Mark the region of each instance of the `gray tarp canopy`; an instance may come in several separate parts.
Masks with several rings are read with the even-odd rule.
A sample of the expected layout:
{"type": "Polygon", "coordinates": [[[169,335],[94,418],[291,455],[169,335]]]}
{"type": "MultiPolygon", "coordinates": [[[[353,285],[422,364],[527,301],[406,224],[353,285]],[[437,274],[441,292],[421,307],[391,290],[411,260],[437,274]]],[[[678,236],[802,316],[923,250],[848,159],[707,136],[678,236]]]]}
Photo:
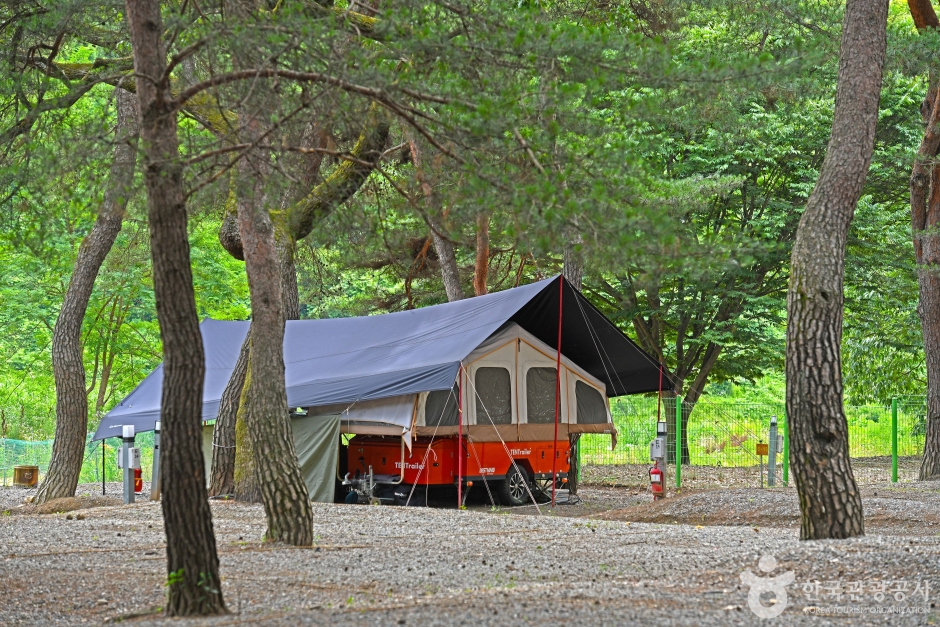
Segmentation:
{"type": "MultiPolygon", "coordinates": [[[[284,349],[288,402],[291,407],[311,407],[377,399],[452,388],[461,360],[506,323],[513,321],[555,349],[559,311],[559,280],[563,294],[562,317],[562,353],[605,384],[608,397],[654,391],[662,385],[671,387],[667,370],[660,379],[660,365],[629,339],[560,276],[516,288],[459,301],[407,311],[364,317],[292,321],[286,323],[284,349]]],[[[250,325],[249,321],[221,321],[206,319],[200,324],[206,356],[202,419],[215,420],[221,398],[250,325]]],[[[103,418],[94,439],[121,436],[121,425],[134,425],[136,432],[151,430],[159,418],[163,369],[161,364],[129,395],[103,418]]]]}

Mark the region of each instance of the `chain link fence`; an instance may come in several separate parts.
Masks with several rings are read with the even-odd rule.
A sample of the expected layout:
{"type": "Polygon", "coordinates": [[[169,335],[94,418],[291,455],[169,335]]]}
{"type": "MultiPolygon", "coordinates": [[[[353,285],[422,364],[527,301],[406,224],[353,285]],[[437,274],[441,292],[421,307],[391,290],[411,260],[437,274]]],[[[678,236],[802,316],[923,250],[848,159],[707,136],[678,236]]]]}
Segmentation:
{"type": "MultiPolygon", "coordinates": [[[[0,438],[0,486],[11,486],[13,481],[13,467],[18,466],[39,466],[40,478],[47,471],[52,454],[52,440],[36,441],[28,441],[0,438]]],[[[92,442],[90,433],[86,439],[85,451],[79,483],[97,483],[102,481],[102,475],[107,482],[122,481],[122,476],[117,466],[117,455],[121,442],[121,438],[113,438],[106,440],[92,442]]],[[[141,462],[142,474],[145,481],[150,481],[153,455],[153,431],[136,434],[135,445],[141,449],[141,462]]]]}
{"type": "MultiPolygon", "coordinates": [[[[776,415],[780,435],[786,437],[786,413],[784,403],[743,403],[715,397],[704,397],[693,405],[683,402],[683,467],[740,469],[751,470],[751,484],[761,482],[761,466],[767,464],[767,457],[758,455],[758,444],[768,444],[771,418],[776,415]]],[[[924,444],[926,421],[926,397],[899,397],[890,405],[845,406],[849,435],[849,447],[857,482],[864,483],[916,480],[924,444]]],[[[649,444],[656,435],[656,424],[659,419],[667,423],[667,461],[674,467],[676,456],[676,398],[632,397],[611,400],[612,417],[618,432],[616,449],[611,450],[609,435],[583,435],[578,443],[582,466],[649,466],[649,444]]],[[[779,482],[789,478],[782,449],[777,458],[776,476],[779,482]]]]}
{"type": "MultiPolygon", "coordinates": [[[[756,445],[769,442],[770,417],[778,416],[780,435],[786,432],[784,403],[741,403],[713,397],[704,397],[693,405],[683,402],[683,469],[740,469],[750,484],[758,485],[761,480],[761,467],[767,465],[767,458],[758,456],[756,445]]],[[[894,477],[903,482],[916,480],[924,443],[926,423],[926,397],[900,397],[890,406],[846,406],[850,452],[856,479],[860,484],[890,482],[894,477]],[[896,458],[892,441],[896,429],[896,458]]],[[[656,422],[661,419],[667,423],[667,458],[671,467],[675,465],[676,399],[637,396],[611,400],[611,411],[618,433],[616,448],[611,451],[609,435],[585,434],[579,440],[579,452],[582,467],[639,467],[635,474],[642,476],[649,465],[649,444],[656,435],[656,422]]],[[[39,466],[41,476],[47,471],[52,452],[52,440],[38,441],[0,439],[0,486],[12,485],[14,467],[21,465],[39,466]]],[[[81,483],[121,480],[116,464],[120,438],[92,442],[89,434],[80,479],[81,483]]],[[[141,448],[141,463],[144,479],[149,482],[153,455],[153,432],[138,433],[134,444],[141,448]]],[[[776,471],[779,483],[786,479],[784,452],[780,451],[776,471]]],[[[684,477],[695,477],[684,470],[684,477]]]]}

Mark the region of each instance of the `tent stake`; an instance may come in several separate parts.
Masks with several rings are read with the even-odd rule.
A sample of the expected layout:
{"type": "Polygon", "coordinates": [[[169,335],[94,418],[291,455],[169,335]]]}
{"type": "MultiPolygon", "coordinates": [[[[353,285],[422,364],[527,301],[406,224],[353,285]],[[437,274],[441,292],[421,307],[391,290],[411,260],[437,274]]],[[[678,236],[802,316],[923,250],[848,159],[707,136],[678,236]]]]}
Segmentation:
{"type": "Polygon", "coordinates": [[[562,315],[564,278],[562,274],[559,277],[559,301],[558,324],[558,331],[556,357],[556,395],[553,450],[552,477],[552,495],[551,506],[555,507],[556,494],[557,472],[558,453],[557,449],[558,441],[558,427],[560,415],[560,366],[562,331],[562,315]]]}

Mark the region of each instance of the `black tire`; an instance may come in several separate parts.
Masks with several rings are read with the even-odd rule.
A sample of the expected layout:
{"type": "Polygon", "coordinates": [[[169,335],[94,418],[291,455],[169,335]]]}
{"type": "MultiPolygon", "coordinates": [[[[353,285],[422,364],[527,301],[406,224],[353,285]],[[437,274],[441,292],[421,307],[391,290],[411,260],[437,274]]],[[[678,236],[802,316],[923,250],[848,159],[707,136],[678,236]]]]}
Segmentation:
{"type": "Polygon", "coordinates": [[[516,464],[512,464],[507,473],[505,480],[499,482],[496,491],[502,503],[508,506],[519,506],[528,504],[531,502],[529,494],[531,487],[530,479],[526,470],[516,464]]]}

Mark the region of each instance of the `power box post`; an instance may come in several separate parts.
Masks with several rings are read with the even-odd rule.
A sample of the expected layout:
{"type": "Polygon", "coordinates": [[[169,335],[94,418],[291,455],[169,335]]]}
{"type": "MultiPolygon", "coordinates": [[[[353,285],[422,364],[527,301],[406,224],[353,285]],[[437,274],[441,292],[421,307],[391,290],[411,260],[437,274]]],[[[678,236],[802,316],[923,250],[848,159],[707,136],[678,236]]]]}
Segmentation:
{"type": "Polygon", "coordinates": [[[788,422],[784,411],[783,430],[783,449],[782,472],[782,482],[784,487],[788,487],[789,453],[789,431],[788,422]]]}
{"type": "Polygon", "coordinates": [[[675,425],[676,438],[675,451],[676,468],[675,473],[675,482],[677,491],[681,489],[682,437],[682,399],[677,393],[676,400],[675,425]]]}
{"type": "Polygon", "coordinates": [[[768,464],[768,478],[767,483],[768,487],[776,487],[776,460],[778,452],[778,425],[777,416],[773,415],[770,420],[769,439],[768,464]]]}
{"type": "Polygon", "coordinates": [[[891,439],[892,461],[892,469],[891,480],[894,484],[898,482],[898,399],[894,396],[891,403],[891,439]]]}
{"type": "Polygon", "coordinates": [[[150,501],[156,501],[160,499],[160,454],[161,422],[156,420],[154,432],[154,443],[152,469],[151,488],[150,501]]]}
{"type": "Polygon", "coordinates": [[[131,425],[124,425],[122,432],[122,445],[120,452],[123,469],[123,496],[125,505],[135,503],[134,476],[133,461],[135,434],[135,428],[131,425]]]}

